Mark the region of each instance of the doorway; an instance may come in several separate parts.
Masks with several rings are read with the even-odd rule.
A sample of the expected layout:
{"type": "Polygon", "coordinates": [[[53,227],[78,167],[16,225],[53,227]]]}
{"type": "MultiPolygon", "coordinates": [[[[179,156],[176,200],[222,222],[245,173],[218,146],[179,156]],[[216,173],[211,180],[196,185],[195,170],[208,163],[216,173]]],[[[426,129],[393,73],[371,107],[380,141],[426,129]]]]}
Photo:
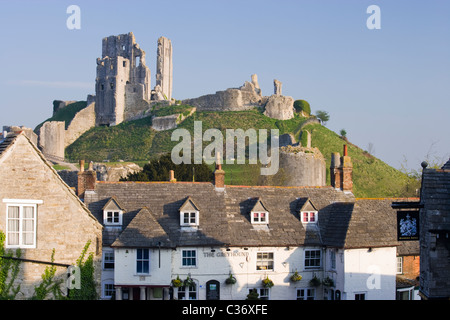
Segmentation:
{"type": "Polygon", "coordinates": [[[206,300],[220,300],[220,282],[216,280],[211,280],[206,283],[206,300]]]}

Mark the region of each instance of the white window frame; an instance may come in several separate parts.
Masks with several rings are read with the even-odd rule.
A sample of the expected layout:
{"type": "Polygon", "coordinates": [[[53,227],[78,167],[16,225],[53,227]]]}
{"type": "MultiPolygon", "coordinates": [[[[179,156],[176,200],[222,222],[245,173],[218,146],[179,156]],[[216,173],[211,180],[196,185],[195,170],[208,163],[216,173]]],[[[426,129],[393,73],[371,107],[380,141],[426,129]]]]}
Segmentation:
{"type": "Polygon", "coordinates": [[[3,203],[6,203],[6,235],[5,248],[36,248],[37,238],[36,229],[37,231],[37,217],[38,213],[37,209],[39,204],[43,204],[43,200],[21,199],[3,199],[3,203]],[[23,207],[33,207],[33,244],[27,245],[22,244],[23,242],[23,232],[22,228],[23,224],[23,207]],[[18,244],[10,245],[9,242],[9,232],[10,234],[8,219],[9,211],[9,207],[19,207],[19,231],[18,229],[19,237],[18,244]]]}
{"type": "Polygon", "coordinates": [[[403,256],[397,256],[396,273],[397,274],[403,274],[403,256]]]}
{"type": "Polygon", "coordinates": [[[318,211],[302,211],[300,212],[301,216],[301,222],[305,224],[316,224],[318,220],[318,211]],[[311,221],[311,214],[313,214],[314,220],[315,221],[311,221]],[[304,214],[307,213],[307,217],[305,219],[304,214]]]}
{"type": "Polygon", "coordinates": [[[114,270],[115,266],[115,254],[114,250],[107,250],[103,249],[103,253],[102,266],[103,270],[114,270]],[[108,267],[107,269],[105,266],[106,262],[113,265],[112,269],[108,267]],[[107,256],[108,254],[109,258],[107,259],[106,255],[107,256]],[[111,259],[112,256],[112,261],[111,259]]]}
{"type": "Polygon", "coordinates": [[[296,300],[316,300],[316,288],[306,287],[304,288],[296,288],[296,300]],[[301,290],[303,291],[302,294],[299,295],[299,291],[301,290]],[[312,295],[310,294],[308,293],[312,293],[312,295]]]}
{"type": "MultiPolygon", "coordinates": [[[[314,269],[320,269],[322,266],[322,258],[323,260],[322,254],[322,250],[320,249],[305,249],[304,252],[304,268],[309,270],[314,269]],[[308,266],[306,265],[307,257],[307,252],[312,252],[314,251],[319,252],[320,256],[319,257],[319,266],[308,266]]],[[[316,258],[309,258],[310,260],[314,259],[318,259],[316,258]]]]}
{"type": "Polygon", "coordinates": [[[105,299],[109,299],[114,295],[115,291],[114,280],[106,280],[102,282],[102,298],[105,299]],[[107,285],[110,286],[112,286],[112,294],[110,295],[106,295],[106,291],[107,291],[106,287],[107,285]]]}
{"type": "Polygon", "coordinates": [[[270,271],[274,271],[275,267],[275,255],[273,251],[267,251],[262,252],[256,252],[256,271],[260,271],[265,272],[270,271]],[[262,255],[262,257],[258,259],[258,255],[262,255]],[[270,264],[270,260],[271,262],[272,268],[269,268],[270,264]],[[264,258],[265,253],[267,256],[267,258],[264,258]],[[267,264],[267,268],[264,268],[266,264],[267,264]],[[271,254],[271,259],[270,257],[271,254]]]}
{"type": "Polygon", "coordinates": [[[198,257],[197,250],[195,249],[182,249],[181,252],[181,268],[196,268],[198,265],[198,257]],[[195,253],[195,257],[183,257],[183,253],[190,251],[188,252],[193,252],[195,253]],[[184,265],[184,259],[189,259],[194,261],[195,263],[196,264],[188,265],[184,265]]]}
{"type": "Polygon", "coordinates": [[[199,287],[197,281],[194,280],[194,284],[191,286],[185,286],[177,288],[177,297],[179,300],[198,300],[199,294],[199,290],[198,292],[199,287]],[[195,294],[195,298],[193,298],[191,299],[191,294],[195,294]]]}
{"type": "Polygon", "coordinates": [[[250,294],[253,290],[257,290],[258,295],[258,299],[263,300],[270,300],[270,292],[271,292],[270,288],[264,288],[258,287],[260,288],[254,288],[248,289],[248,294],[250,294]]]}
{"type": "Polygon", "coordinates": [[[150,273],[150,249],[146,248],[139,248],[137,249],[136,250],[136,254],[135,259],[136,265],[135,269],[136,275],[149,275],[150,273]],[[137,268],[139,260],[140,261],[144,263],[146,262],[148,265],[148,272],[138,272],[137,268]],[[138,258],[138,252],[139,250],[143,250],[144,253],[144,250],[148,252],[148,259],[143,258],[139,259],[138,258]]]}
{"type": "Polygon", "coordinates": [[[254,224],[263,224],[265,225],[269,223],[269,212],[265,211],[252,211],[251,214],[251,223],[254,224]],[[264,215],[264,221],[261,221],[261,217],[263,213],[264,215]],[[255,218],[255,214],[257,215],[256,220],[255,218]]]}
{"type": "Polygon", "coordinates": [[[122,224],[122,219],[123,211],[121,210],[104,210],[103,217],[103,221],[105,226],[121,226],[122,224]],[[108,222],[108,213],[112,213],[112,221],[110,222],[108,222]],[[114,214],[118,214],[118,222],[114,222],[114,214]]]}
{"type": "Polygon", "coordinates": [[[367,292],[355,292],[354,295],[354,300],[367,300],[367,292]],[[363,297],[365,299],[356,299],[357,296],[363,297]]]}
{"type": "Polygon", "coordinates": [[[194,227],[199,225],[199,211],[180,211],[180,226],[183,226],[194,227]],[[188,216],[188,222],[185,222],[185,217],[186,213],[188,216]],[[192,221],[192,217],[193,218],[191,215],[193,214],[194,216],[194,221],[192,221]]]}

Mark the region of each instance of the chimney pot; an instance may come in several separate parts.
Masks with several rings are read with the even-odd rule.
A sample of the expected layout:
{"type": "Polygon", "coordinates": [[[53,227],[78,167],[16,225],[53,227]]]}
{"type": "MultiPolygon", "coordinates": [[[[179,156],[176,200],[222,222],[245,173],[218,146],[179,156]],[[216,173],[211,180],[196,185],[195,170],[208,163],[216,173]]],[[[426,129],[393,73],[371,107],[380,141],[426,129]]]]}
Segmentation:
{"type": "Polygon", "coordinates": [[[172,182],[176,182],[176,180],[174,176],[174,170],[170,170],[169,173],[169,181],[172,182]]]}
{"type": "Polygon", "coordinates": [[[214,172],[214,184],[216,189],[221,189],[223,190],[225,186],[224,181],[225,183],[225,173],[223,169],[222,171],[222,167],[220,163],[220,154],[218,151],[216,159],[216,169],[214,172]]]}
{"type": "Polygon", "coordinates": [[[343,154],[343,156],[348,156],[348,154],[347,145],[344,145],[343,154]]]}
{"type": "Polygon", "coordinates": [[[85,160],[79,160],[80,170],[80,172],[84,172],[84,170],[85,160]]]}

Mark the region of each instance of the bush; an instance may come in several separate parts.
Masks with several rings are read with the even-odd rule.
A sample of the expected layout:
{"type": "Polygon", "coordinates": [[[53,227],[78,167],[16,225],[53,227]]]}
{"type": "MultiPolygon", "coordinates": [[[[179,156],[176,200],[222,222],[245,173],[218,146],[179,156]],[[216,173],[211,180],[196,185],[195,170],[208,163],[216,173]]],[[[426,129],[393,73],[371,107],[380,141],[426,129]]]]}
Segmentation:
{"type": "Polygon", "coordinates": [[[310,105],[307,101],[303,100],[295,100],[294,103],[294,107],[297,113],[303,111],[305,114],[310,115],[311,113],[310,105]]]}

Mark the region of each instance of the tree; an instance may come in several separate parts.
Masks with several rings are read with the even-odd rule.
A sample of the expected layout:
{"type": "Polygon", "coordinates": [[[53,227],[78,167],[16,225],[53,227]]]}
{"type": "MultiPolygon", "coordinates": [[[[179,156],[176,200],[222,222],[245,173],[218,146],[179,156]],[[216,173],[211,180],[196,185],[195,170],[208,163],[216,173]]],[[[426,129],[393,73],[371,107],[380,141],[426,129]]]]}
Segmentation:
{"type": "Polygon", "coordinates": [[[310,105],[307,101],[303,100],[295,100],[294,103],[294,108],[296,112],[302,112],[302,111],[307,115],[309,116],[311,113],[310,105]]]}
{"type": "Polygon", "coordinates": [[[144,166],[142,171],[134,174],[130,174],[125,178],[121,179],[121,181],[167,181],[169,177],[169,171],[174,170],[175,178],[179,181],[200,181],[207,182],[212,181],[214,175],[212,171],[204,162],[201,164],[183,164],[176,165],[172,162],[170,152],[160,157],[159,159],[152,161],[144,166]]]}
{"type": "Polygon", "coordinates": [[[316,113],[316,117],[320,120],[323,125],[326,125],[326,122],[329,121],[330,117],[328,112],[322,110],[318,110],[316,113]]]}
{"type": "Polygon", "coordinates": [[[341,138],[345,139],[347,134],[346,130],[345,129],[341,129],[340,132],[341,138]]]}

